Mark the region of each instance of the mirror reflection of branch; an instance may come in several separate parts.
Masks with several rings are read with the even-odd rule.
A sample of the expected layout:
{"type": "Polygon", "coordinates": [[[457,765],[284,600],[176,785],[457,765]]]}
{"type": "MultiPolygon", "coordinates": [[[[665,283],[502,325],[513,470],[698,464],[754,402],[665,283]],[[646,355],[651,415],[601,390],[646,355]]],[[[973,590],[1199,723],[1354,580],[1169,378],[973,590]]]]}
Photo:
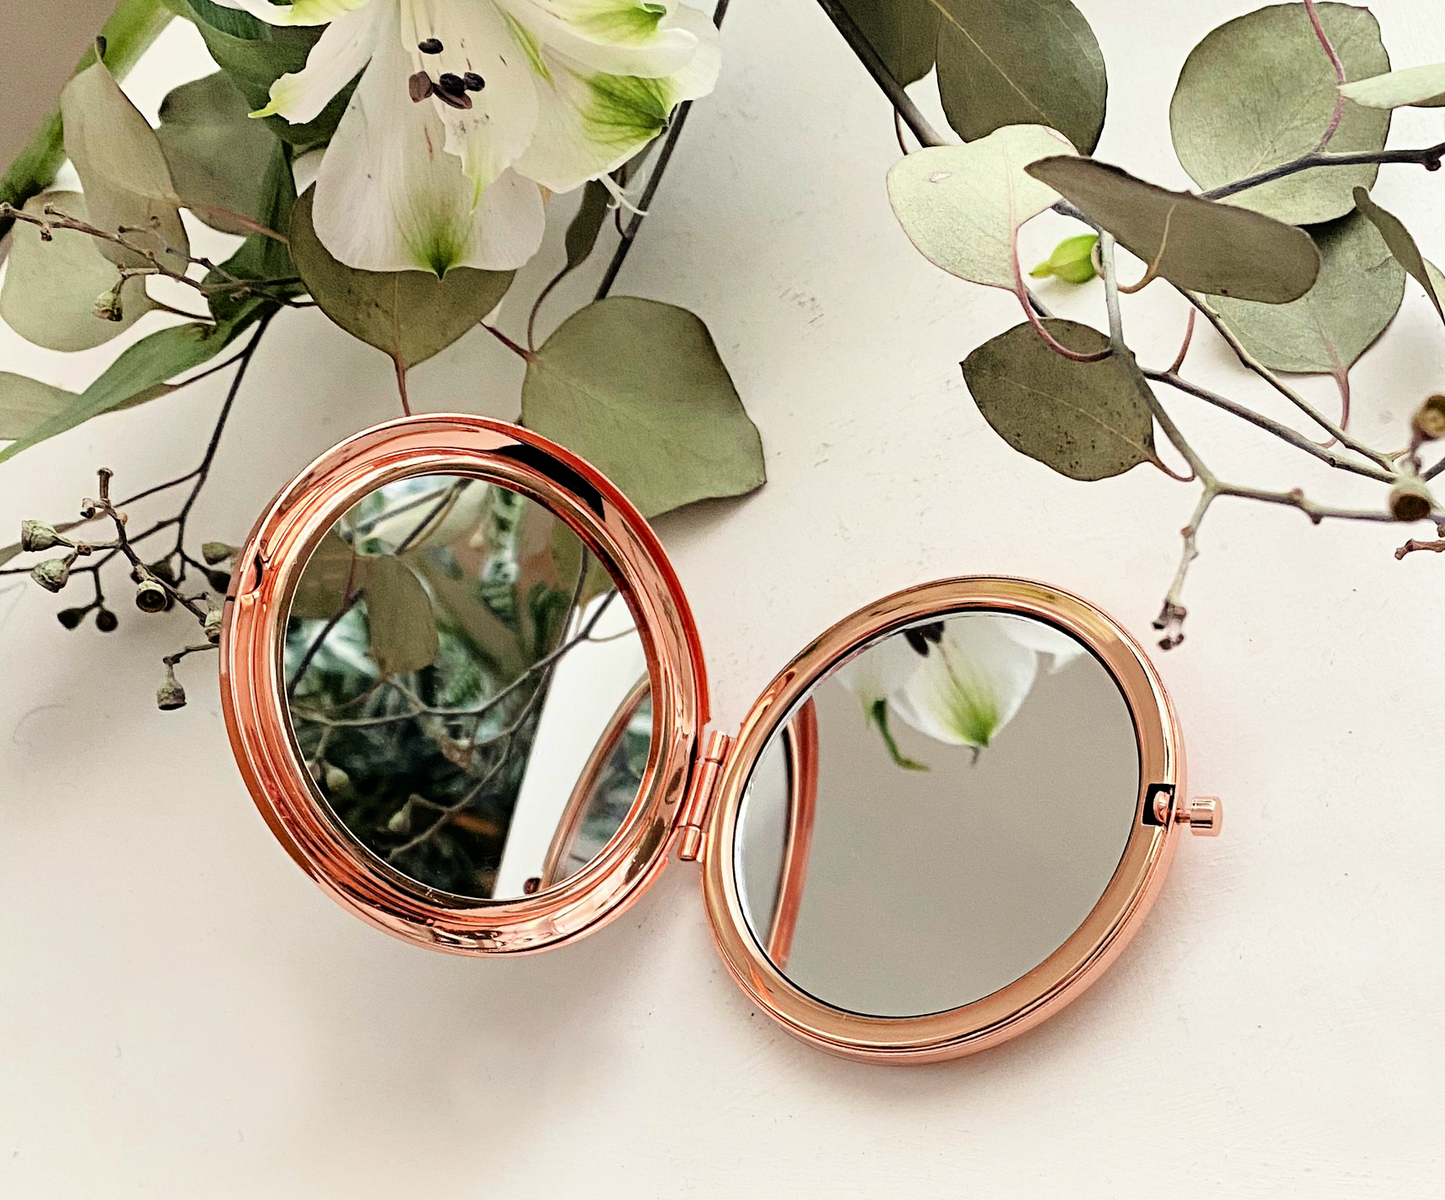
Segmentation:
{"type": "Polygon", "coordinates": [[[356,505],[318,546],[299,581],[287,630],[287,686],[295,734],[313,777],[341,821],[375,853],[423,883],[467,894],[490,895],[554,669],[568,653],[596,636],[617,592],[599,589],[597,563],[570,531],[543,508],[506,489],[473,479],[427,477],[389,484],[356,505]]]}
{"type": "Polygon", "coordinates": [[[1387,397],[1389,407],[1415,410],[1392,444],[1376,445],[1351,429],[1352,367],[1394,320],[1412,278],[1445,321],[1445,277],[1427,260],[1402,222],[1375,203],[1369,191],[1383,167],[1441,168],[1445,144],[1386,149],[1390,108],[1445,102],[1445,63],[1393,73],[1376,18],[1364,7],[1307,0],[1248,12],[1208,33],[1184,61],[1168,112],[1175,151],[1198,191],[1170,191],[1091,158],[1106,117],[1105,58],[1072,0],[1038,0],[1030,25],[990,0],[818,0],[920,146],[889,171],[889,193],[898,219],[920,252],[956,277],[1015,293],[1026,320],[973,350],[963,364],[965,382],[984,419],[1014,448],[1074,480],[1096,481],[1148,464],[1201,491],[1182,536],[1182,554],[1155,625],[1165,650],[1183,641],[1185,578],[1199,551],[1199,527],[1217,499],[1230,498],[1298,509],[1312,522],[1433,523],[1439,537],[1403,541],[1394,557],[1445,549],[1445,510],[1430,486],[1445,470],[1445,455],[1426,462],[1421,451],[1445,438],[1445,401],[1438,396],[1387,397]],[[1380,487],[1375,503],[1333,504],[1294,489],[1222,479],[1186,438],[1173,409],[1183,396],[1210,405],[1288,449],[1380,487]],[[1066,287],[1101,279],[1107,331],[1055,317],[1026,280],[1017,245],[1021,224],[1048,211],[1083,224],[1030,274],[1066,287]],[[1125,337],[1121,297],[1169,287],[1191,307],[1180,350],[1168,368],[1140,367],[1125,337]],[[1199,314],[1238,364],[1242,380],[1265,392],[1258,400],[1223,395],[1183,373],[1199,314]],[[921,117],[906,89],[932,74],[949,124],[966,144],[951,145],[921,117]],[[1287,375],[1325,376],[1339,392],[1338,410],[1317,403],[1287,375]],[[1115,261],[1116,245],[1144,264],[1138,283],[1121,286],[1115,261]],[[1159,432],[1189,469],[1172,469],[1158,451],[1159,432]],[[1296,99],[1286,112],[1269,99],[1287,93],[1296,99]],[[1282,400],[1292,421],[1269,415],[1282,400]]]}

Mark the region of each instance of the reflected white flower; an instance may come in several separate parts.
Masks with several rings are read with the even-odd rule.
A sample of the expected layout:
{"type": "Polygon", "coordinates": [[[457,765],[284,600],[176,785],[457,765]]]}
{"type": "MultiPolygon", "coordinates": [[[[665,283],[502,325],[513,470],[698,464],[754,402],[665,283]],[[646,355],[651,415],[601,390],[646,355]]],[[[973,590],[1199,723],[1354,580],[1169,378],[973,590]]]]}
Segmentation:
{"type": "Polygon", "coordinates": [[[1021,645],[1050,658],[1049,673],[1056,673],[1085,653],[1081,642],[1053,626],[1031,618],[1011,616],[999,616],[1000,620],[1006,622],[1006,633],[1021,645]]]}
{"type": "Polygon", "coordinates": [[[896,764],[906,769],[919,770],[927,769],[924,765],[902,754],[892,732],[889,719],[891,699],[905,687],[922,660],[904,633],[897,634],[873,645],[840,668],[834,676],[843,687],[858,697],[867,720],[876,727],[888,751],[896,764]]]}
{"type": "Polygon", "coordinates": [[[426,269],[441,275],[456,265],[499,270],[518,268],[536,251],[544,231],[543,190],[568,191],[621,165],[664,128],[676,104],[711,92],[721,63],[717,31],[704,15],[673,0],[298,0],[288,5],[261,0],[217,0],[275,25],[328,25],[300,71],[277,79],[261,115],[279,115],[296,124],[310,121],[361,71],[360,81],[321,163],[312,215],[318,237],[333,255],[351,267],[379,271],[426,269]]]}
{"type": "Polygon", "coordinates": [[[1017,712],[1034,684],[1038,668],[1038,654],[1011,636],[1012,618],[996,614],[972,614],[943,621],[943,634],[914,671],[903,689],[892,697],[892,706],[901,718],[920,731],[944,743],[972,747],[976,752],[986,748],[1017,712]]]}

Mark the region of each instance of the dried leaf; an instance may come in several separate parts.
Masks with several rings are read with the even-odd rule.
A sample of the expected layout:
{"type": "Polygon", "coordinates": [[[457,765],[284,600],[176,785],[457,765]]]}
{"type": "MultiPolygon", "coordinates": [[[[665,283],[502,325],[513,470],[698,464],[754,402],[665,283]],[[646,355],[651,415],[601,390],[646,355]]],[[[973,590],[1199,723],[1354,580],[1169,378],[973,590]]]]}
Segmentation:
{"type": "Polygon", "coordinates": [[[573,315],[552,334],[529,362],[522,393],[522,422],[586,458],[606,474],[649,517],[701,499],[734,496],[754,490],[765,481],[761,438],[746,412],[705,324],[694,314],[672,305],[629,297],[613,297],[590,304],[573,315]]]}
{"type": "Polygon", "coordinates": [[[1053,189],[1028,176],[1024,168],[1039,159],[1070,153],[1073,148],[1054,130],[1035,125],[1004,127],[968,145],[924,148],[899,160],[888,173],[888,192],[895,214],[915,247],[937,266],[971,282],[1014,290],[1017,270],[1015,238],[1019,225],[1050,207],[1059,197],[1053,189]]]}
{"type": "MultiPolygon", "coordinates": [[[[1146,398],[1148,385],[1129,353],[1117,351],[1096,361],[1079,362],[1063,357],[1048,346],[1026,322],[998,335],[974,351],[962,364],[964,379],[975,402],[988,423],[1015,449],[1073,479],[1089,481],[1116,476],[1143,462],[1158,462],[1153,439],[1153,422],[1146,398]]],[[[1052,335],[1071,350],[1093,354],[1109,345],[1107,337],[1091,327],[1059,318],[1044,322],[1052,335]]]]}
{"type": "Polygon", "coordinates": [[[1314,283],[1322,263],[1319,252],[1306,232],[1260,213],[1149,184],[1118,168],[1089,159],[1065,156],[1032,163],[1027,172],[1055,189],[1163,277],[1183,288],[1204,293],[1281,304],[1301,297],[1314,283]]]}
{"type": "Polygon", "coordinates": [[[1085,154],[1094,151],[1105,120],[1107,83],[1104,59],[1089,24],[1071,0],[933,0],[941,15],[937,52],[938,80],[943,107],[951,127],[969,142],[1005,126],[1026,124],[1043,125],[1059,131],[1085,154]]]}
{"type": "Polygon", "coordinates": [[[1401,306],[1406,275],[1369,219],[1357,212],[1313,230],[1324,263],[1316,282],[1304,296],[1289,304],[1275,305],[1221,298],[1211,301],[1211,307],[1255,358],[1272,370],[1307,373],[1330,373],[1348,369],[1382,333],[1401,306]]]}
{"type": "MultiPolygon", "coordinates": [[[[1219,26],[1199,43],[1187,58],[1171,103],[1170,118],[1174,146],[1182,166],[1202,189],[1209,190],[1296,159],[1315,150],[1332,117],[1339,90],[1335,74],[1319,43],[1302,4],[1290,3],[1259,9],[1219,26]]],[[[1293,224],[1315,223],[1341,217],[1352,209],[1351,188],[1372,185],[1379,167],[1369,164],[1308,170],[1251,189],[1228,200],[1293,224]]],[[[1375,18],[1368,9],[1340,3],[1320,3],[1319,17],[1352,80],[1387,72],[1390,65],[1375,18]]],[[[1349,104],[1328,148],[1333,152],[1374,152],[1384,147],[1390,114],[1349,104]]]]}

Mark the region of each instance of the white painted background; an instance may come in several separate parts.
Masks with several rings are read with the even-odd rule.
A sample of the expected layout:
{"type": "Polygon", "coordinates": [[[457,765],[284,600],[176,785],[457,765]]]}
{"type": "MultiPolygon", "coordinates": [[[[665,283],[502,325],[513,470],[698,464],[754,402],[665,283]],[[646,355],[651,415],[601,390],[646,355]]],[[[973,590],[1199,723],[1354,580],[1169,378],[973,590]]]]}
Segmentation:
{"type": "MultiPolygon", "coordinates": [[[[825,1197],[1438,1197],[1445,1193],[1445,868],[1442,613],[1445,561],[1391,558],[1395,529],[1310,526],[1300,514],[1231,502],[1211,513],[1188,594],[1189,641],[1160,662],[1187,727],[1194,788],[1227,798],[1225,837],[1185,844],[1153,918],[1114,970],[1066,1013],[1008,1047],[939,1068],[885,1069],[834,1060],[795,1042],[750,1007],[713,955],[693,866],[677,864],[634,912],[581,945],[523,961],[464,961],[405,947],[351,920],[310,885],[268,836],[230,762],[209,664],[188,664],[189,709],[161,715],[149,698],[181,624],[129,616],[123,637],[61,631],[52,600],[28,585],[0,590],[0,1184],[6,1200],[254,1198],[825,1197]]],[[[720,721],[734,723],[778,666],[824,625],[888,589],[952,572],[1021,572],[1085,593],[1147,638],[1194,492],[1143,468],[1111,483],[1073,484],[1016,455],[985,427],[961,387],[956,360],[1017,318],[1010,299],[947,278],[914,254],[889,215],[881,180],[896,154],[888,111],[810,0],[738,0],[726,27],[727,67],[717,95],[700,105],[620,289],[689,305],[706,318],[764,435],[771,483],[745,503],[701,507],[660,524],[700,619],[720,721]]],[[[332,441],[396,411],[388,362],[311,314],[292,314],[268,336],[198,513],[197,534],[239,540],[272,490],[332,441]]],[[[89,425],[0,468],[0,522],[65,515],[105,463],[129,491],[192,465],[222,389],[220,383],[89,425]]],[[[1165,183],[1184,183],[1168,149],[1166,103],[1182,58],[1207,29],[1253,3],[1084,2],[1111,65],[1111,117],[1099,154],[1165,183]]],[[[1411,283],[1405,312],[1356,375],[1359,431],[1397,443],[1411,405],[1445,380],[1439,323],[1411,283]]],[[[515,414],[518,365],[477,332],[413,374],[418,406],[515,414]]],[[[1351,498],[1356,491],[1180,399],[1173,408],[1210,460],[1236,477],[1351,498]]],[[[1445,181],[1396,166],[1378,188],[1437,258],[1445,253],[1445,181]]],[[[1445,18],[1429,0],[1376,3],[1398,66],[1445,58],[1445,18]]],[[[175,30],[131,82],[143,107],[205,65],[190,31],[175,30]]],[[[1184,320],[1152,287],[1125,314],[1145,362],[1168,362],[1184,320]]],[[[78,385],[109,351],[64,358],[2,336],[0,365],[78,385]]],[[[1202,380],[1270,405],[1204,336],[1189,363],[1202,380]]],[[[1439,111],[1399,118],[1397,145],[1439,140],[1439,111]]],[[[1052,245],[1057,228],[1030,228],[1030,251],[1052,245]]],[[[1068,811],[1063,795],[1043,798],[1041,821],[1068,811]]],[[[1090,290],[1056,306],[1092,312],[1090,290]]],[[[555,241],[531,276],[554,269],[555,241]]]]}

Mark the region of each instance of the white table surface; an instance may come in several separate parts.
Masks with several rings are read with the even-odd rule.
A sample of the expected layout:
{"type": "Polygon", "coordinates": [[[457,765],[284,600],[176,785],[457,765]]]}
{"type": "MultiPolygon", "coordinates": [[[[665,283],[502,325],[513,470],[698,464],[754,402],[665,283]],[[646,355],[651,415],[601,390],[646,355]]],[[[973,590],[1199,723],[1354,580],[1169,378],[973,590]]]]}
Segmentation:
{"type": "MultiPolygon", "coordinates": [[[[1113,970],[1065,1013],[1007,1047],[937,1068],[880,1068],[832,1059],[786,1036],[732,986],[710,944],[695,865],[674,864],[644,902],[596,936],[560,952],[511,962],[430,955],[348,918],[304,878],[266,832],[229,757],[210,663],[185,663],[189,708],[157,713],[158,658],[185,636],[181,622],[124,616],[124,634],[61,631],[54,601],[26,583],[0,589],[0,1191],[7,1199],[252,1198],[825,1197],[1439,1197],[1445,1190],[1445,866],[1442,613],[1445,561],[1392,558],[1396,529],[1311,525],[1298,513],[1229,501],[1210,514],[1188,590],[1188,642],[1158,660],[1186,725],[1193,789],[1226,797],[1225,836],[1184,843],[1156,912],[1113,970]]],[[[726,26],[727,68],[716,95],[700,104],[618,290],[687,304],[707,320],[765,439],[770,484],[744,503],[705,505],[659,523],[701,623],[719,723],[734,725],[773,672],[822,626],[887,590],[953,572],[1019,573],[1082,592],[1148,639],[1195,491],[1142,468],[1110,483],[1074,484],[1013,453],[986,427],[962,388],[957,360],[1018,317],[1012,299],[952,280],[916,256],[888,212],[882,176],[897,154],[887,108],[810,0],[738,0],[726,26]]],[[[279,319],[245,388],[194,526],[199,536],[239,540],[274,489],[332,441],[397,411],[389,363],[311,312],[279,319]]],[[[132,413],[93,422],[0,468],[0,521],[64,516],[108,464],[124,492],[179,473],[196,460],[223,386],[219,379],[132,413]]],[[[1167,100],[1184,54],[1211,26],[1254,4],[1084,2],[1112,68],[1110,121],[1098,154],[1164,183],[1185,184],[1168,148],[1167,100]]],[[[1404,312],[1355,376],[1360,433],[1393,444],[1417,398],[1445,385],[1439,322],[1412,283],[1404,312]]],[[[515,415],[518,365],[481,332],[413,372],[416,405],[515,415]]],[[[1363,493],[1184,399],[1173,409],[1210,459],[1239,478],[1347,499],[1363,493]]],[[[1445,252],[1445,181],[1395,166],[1377,189],[1437,258],[1445,252]]],[[[1376,3],[1397,66],[1445,58],[1445,18],[1429,0],[1376,3]]],[[[143,108],[205,65],[193,31],[177,27],[130,81],[143,108]]],[[[1168,362],[1184,323],[1180,307],[1152,287],[1125,314],[1144,361],[1168,362]]],[[[67,357],[32,349],[0,330],[0,366],[80,385],[114,349],[67,357]]],[[[1278,411],[1205,335],[1189,360],[1200,379],[1278,411]]],[[[1400,116],[1397,145],[1438,141],[1439,110],[1400,116]]],[[[1054,302],[1098,321],[1096,290],[1054,302]]],[[[519,296],[560,260],[555,236],[519,296]]],[[[1043,253],[1059,233],[1042,221],[1026,240],[1043,253]]],[[[585,293],[581,284],[548,311],[558,318],[585,293]]]]}

